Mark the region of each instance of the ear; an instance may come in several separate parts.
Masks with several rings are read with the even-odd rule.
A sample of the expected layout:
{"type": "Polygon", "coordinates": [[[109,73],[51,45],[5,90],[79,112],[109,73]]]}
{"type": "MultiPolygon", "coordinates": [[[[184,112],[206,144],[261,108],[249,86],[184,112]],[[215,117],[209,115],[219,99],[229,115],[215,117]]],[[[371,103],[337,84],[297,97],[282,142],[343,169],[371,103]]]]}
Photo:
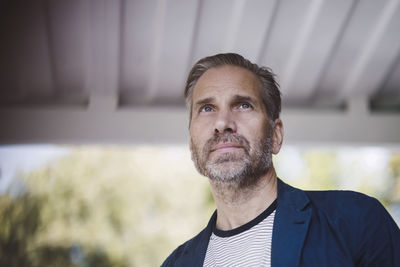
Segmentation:
{"type": "Polygon", "coordinates": [[[274,154],[278,154],[281,148],[283,140],[284,132],[283,125],[282,121],[279,118],[274,121],[274,127],[272,130],[272,153],[274,154]]]}

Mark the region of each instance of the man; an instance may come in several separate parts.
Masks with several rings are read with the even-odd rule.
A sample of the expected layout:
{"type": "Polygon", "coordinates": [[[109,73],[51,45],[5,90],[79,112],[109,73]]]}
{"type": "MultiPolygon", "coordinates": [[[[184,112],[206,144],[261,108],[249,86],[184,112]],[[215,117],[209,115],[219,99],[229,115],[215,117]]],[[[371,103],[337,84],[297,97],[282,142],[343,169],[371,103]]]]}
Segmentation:
{"type": "Polygon", "coordinates": [[[188,77],[185,92],[186,101],[190,110],[190,146],[194,163],[198,171],[209,178],[210,186],[217,208],[206,228],[195,237],[177,248],[164,262],[162,266],[346,266],[400,266],[400,230],[388,213],[377,200],[359,193],[346,191],[304,191],[291,187],[278,179],[272,161],[272,154],[277,154],[281,148],[283,137],[283,124],[279,117],[281,105],[280,92],[272,74],[267,68],[261,68],[237,54],[219,54],[214,56],[203,58],[194,65],[188,77]]]}

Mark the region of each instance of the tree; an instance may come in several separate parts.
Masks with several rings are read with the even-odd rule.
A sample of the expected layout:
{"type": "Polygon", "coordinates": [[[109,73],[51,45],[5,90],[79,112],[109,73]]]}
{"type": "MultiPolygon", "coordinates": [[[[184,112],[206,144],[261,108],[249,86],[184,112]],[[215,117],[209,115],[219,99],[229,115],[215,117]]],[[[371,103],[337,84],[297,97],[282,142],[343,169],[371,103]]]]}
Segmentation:
{"type": "Polygon", "coordinates": [[[126,149],[119,147],[84,147],[74,150],[69,156],[20,178],[27,190],[24,194],[14,199],[2,200],[2,205],[17,215],[8,217],[8,221],[1,221],[0,226],[10,224],[18,227],[17,220],[22,221],[28,228],[23,225],[12,233],[7,229],[7,238],[1,238],[6,241],[2,249],[2,254],[17,260],[16,265],[8,264],[4,266],[157,266],[180,243],[187,239],[203,227],[213,207],[207,204],[208,191],[206,179],[196,174],[187,151],[182,149],[175,150],[166,148],[139,147],[135,149],[126,149]],[[19,240],[18,249],[11,243],[15,239],[19,240]],[[25,230],[20,236],[15,232],[25,230]],[[176,162],[186,161],[182,166],[176,162]]]}

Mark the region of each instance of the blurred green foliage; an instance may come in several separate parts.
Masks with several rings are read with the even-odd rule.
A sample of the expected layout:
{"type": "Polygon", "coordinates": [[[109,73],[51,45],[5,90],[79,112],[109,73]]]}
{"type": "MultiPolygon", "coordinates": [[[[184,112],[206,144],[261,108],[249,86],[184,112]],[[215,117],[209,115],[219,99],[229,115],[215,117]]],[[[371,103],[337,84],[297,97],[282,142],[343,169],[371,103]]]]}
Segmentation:
{"type": "Polygon", "coordinates": [[[139,147],[135,149],[126,149],[119,147],[82,147],[58,161],[26,175],[21,175],[19,180],[26,189],[22,194],[12,197],[8,194],[1,195],[0,239],[1,245],[0,266],[148,266],[158,266],[174,248],[203,227],[214,208],[205,197],[208,193],[207,180],[197,174],[193,167],[188,150],[169,148],[139,147]]]}
{"type": "Polygon", "coordinates": [[[8,266],[12,267],[23,266],[30,266],[31,259],[28,252],[31,246],[31,242],[38,230],[39,224],[39,216],[41,204],[40,200],[25,194],[16,198],[12,198],[8,193],[0,196],[0,245],[0,266],[8,266]]]}
{"type": "MultiPolygon", "coordinates": [[[[76,147],[72,153],[61,159],[28,174],[20,175],[17,185],[22,186],[19,194],[3,193],[0,197],[0,266],[16,267],[33,266],[75,266],[79,267],[134,266],[158,266],[174,248],[191,237],[204,227],[215,207],[208,186],[207,180],[196,172],[190,159],[190,153],[186,148],[141,146],[127,149],[120,147],[85,147],[76,147]]],[[[296,182],[288,182],[305,189],[335,189],[341,187],[341,180],[349,181],[347,174],[355,174],[365,163],[348,162],[345,168],[336,153],[317,150],[303,150],[300,155],[302,167],[296,170],[296,182]]],[[[362,176],[356,188],[349,188],[374,195],[384,192],[384,203],[400,203],[400,155],[393,154],[389,160],[390,179],[384,189],[374,187],[372,183],[363,181],[370,179],[374,174],[362,176]]],[[[292,162],[281,162],[278,158],[277,163],[278,174],[293,166],[292,162]]],[[[280,177],[286,181],[286,177],[280,177]]]]}
{"type": "Polygon", "coordinates": [[[400,154],[396,154],[391,157],[390,163],[391,179],[392,177],[391,185],[390,189],[391,187],[390,194],[389,192],[388,196],[390,199],[390,201],[400,203],[400,154]]]}
{"type": "Polygon", "coordinates": [[[43,198],[37,196],[33,196],[28,193],[24,193],[16,197],[5,194],[0,196],[0,211],[1,215],[0,220],[0,266],[19,267],[61,266],[59,267],[68,266],[129,266],[124,260],[112,260],[105,251],[95,250],[88,247],[85,252],[85,256],[74,262],[72,255],[73,249],[66,244],[62,246],[49,244],[36,244],[36,239],[49,222],[41,220],[41,210],[46,203],[43,198]]]}

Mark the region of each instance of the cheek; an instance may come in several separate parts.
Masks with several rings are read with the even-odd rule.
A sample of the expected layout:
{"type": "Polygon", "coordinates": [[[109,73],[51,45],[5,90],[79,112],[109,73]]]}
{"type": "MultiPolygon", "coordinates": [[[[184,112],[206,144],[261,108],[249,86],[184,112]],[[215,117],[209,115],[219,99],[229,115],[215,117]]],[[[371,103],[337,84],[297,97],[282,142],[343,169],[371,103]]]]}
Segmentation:
{"type": "Polygon", "coordinates": [[[205,141],[203,140],[209,138],[210,138],[210,133],[213,133],[212,128],[211,130],[212,124],[210,121],[202,120],[196,120],[196,122],[191,121],[193,122],[192,123],[189,129],[190,135],[192,139],[196,141],[196,143],[205,141]]]}
{"type": "Polygon", "coordinates": [[[238,133],[246,138],[253,147],[255,143],[261,142],[259,141],[266,139],[268,136],[269,126],[267,121],[263,120],[258,120],[253,118],[238,124],[238,133]]]}
{"type": "Polygon", "coordinates": [[[263,133],[264,131],[268,129],[268,121],[263,118],[261,118],[258,116],[251,116],[251,114],[244,114],[247,116],[238,116],[236,120],[238,128],[249,133],[253,135],[259,135],[263,133]]]}
{"type": "Polygon", "coordinates": [[[190,136],[192,144],[198,149],[204,145],[204,138],[202,135],[202,133],[200,128],[195,126],[191,126],[190,131],[190,136]]]}

